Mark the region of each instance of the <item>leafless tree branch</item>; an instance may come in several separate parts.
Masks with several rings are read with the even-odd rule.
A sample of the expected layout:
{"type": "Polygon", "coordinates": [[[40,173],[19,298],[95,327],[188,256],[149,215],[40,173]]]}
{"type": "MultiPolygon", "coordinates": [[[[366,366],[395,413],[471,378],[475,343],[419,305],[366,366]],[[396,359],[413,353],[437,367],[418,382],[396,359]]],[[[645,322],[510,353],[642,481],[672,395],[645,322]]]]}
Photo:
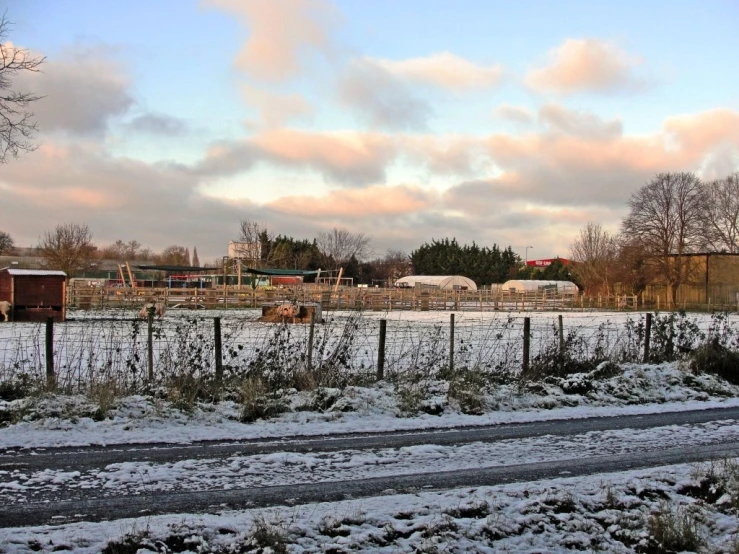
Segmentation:
{"type": "Polygon", "coordinates": [[[31,93],[12,90],[13,78],[23,72],[38,72],[41,65],[46,59],[42,56],[34,56],[26,49],[17,48],[6,39],[11,25],[4,13],[0,19],[0,164],[7,162],[9,157],[17,157],[20,152],[28,152],[33,150],[37,147],[31,140],[32,135],[39,129],[28,106],[42,97],[31,93]]]}

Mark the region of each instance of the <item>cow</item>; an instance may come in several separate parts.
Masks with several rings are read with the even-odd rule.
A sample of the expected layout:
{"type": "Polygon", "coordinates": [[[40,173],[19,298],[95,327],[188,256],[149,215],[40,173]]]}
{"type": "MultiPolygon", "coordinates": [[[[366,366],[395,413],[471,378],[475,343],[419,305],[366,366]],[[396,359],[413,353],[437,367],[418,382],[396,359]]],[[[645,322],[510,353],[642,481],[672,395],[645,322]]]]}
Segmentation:
{"type": "Polygon", "coordinates": [[[12,312],[12,306],[10,302],[6,301],[0,301],[0,315],[2,315],[5,322],[9,321],[9,317],[12,312]]]}
{"type": "Polygon", "coordinates": [[[160,318],[164,316],[166,309],[164,305],[161,301],[150,301],[145,304],[141,309],[139,313],[139,317],[143,319],[147,319],[150,311],[155,315],[160,318]]]}

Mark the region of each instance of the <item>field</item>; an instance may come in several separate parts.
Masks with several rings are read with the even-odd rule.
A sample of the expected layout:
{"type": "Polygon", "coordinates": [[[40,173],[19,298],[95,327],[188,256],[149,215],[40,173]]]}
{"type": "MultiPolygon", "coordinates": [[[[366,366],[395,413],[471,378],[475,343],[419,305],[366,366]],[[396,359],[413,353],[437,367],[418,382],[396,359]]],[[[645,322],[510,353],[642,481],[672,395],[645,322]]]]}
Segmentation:
{"type": "MultiPolygon", "coordinates": [[[[739,406],[739,318],[734,314],[653,313],[647,349],[647,313],[589,312],[454,312],[453,340],[450,312],[329,312],[315,330],[310,349],[310,325],[260,323],[257,310],[171,311],[153,324],[151,344],[153,379],[147,379],[148,328],[133,310],[71,311],[69,321],[53,326],[53,387],[47,382],[46,326],[28,323],[0,324],[0,450],[138,443],[175,443],[472,426],[739,406]],[[221,322],[223,380],[216,380],[214,317],[221,322]],[[383,379],[378,379],[381,319],[386,321],[383,379]],[[526,318],[529,322],[529,363],[525,369],[524,341],[526,318]]],[[[551,551],[658,552],[681,551],[736,552],[739,544],[739,470],[734,459],[709,464],[663,466],[654,469],[503,485],[401,494],[389,490],[378,497],[290,507],[183,514],[101,522],[0,529],[0,551],[161,552],[448,552],[551,551]]],[[[0,497],[10,504],[67,484],[85,490],[145,496],[175,489],[254,487],[508,465],[522,461],[563,462],[582,455],[625,456],[688,445],[695,448],[738,440],[736,420],[668,427],[647,431],[627,430],[443,447],[431,444],[405,448],[301,454],[285,453],[161,464],[125,462],[90,472],[1,470],[0,497]]]]}

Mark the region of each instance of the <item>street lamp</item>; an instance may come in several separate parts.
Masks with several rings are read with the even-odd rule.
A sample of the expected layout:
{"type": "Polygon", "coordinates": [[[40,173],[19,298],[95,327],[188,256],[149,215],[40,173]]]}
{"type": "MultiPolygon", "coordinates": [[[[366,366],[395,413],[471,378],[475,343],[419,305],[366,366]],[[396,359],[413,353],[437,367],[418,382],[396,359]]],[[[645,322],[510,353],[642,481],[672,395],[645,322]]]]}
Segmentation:
{"type": "Polygon", "coordinates": [[[527,265],[528,259],[528,249],[533,249],[533,246],[526,246],[525,249],[525,265],[527,265]]]}

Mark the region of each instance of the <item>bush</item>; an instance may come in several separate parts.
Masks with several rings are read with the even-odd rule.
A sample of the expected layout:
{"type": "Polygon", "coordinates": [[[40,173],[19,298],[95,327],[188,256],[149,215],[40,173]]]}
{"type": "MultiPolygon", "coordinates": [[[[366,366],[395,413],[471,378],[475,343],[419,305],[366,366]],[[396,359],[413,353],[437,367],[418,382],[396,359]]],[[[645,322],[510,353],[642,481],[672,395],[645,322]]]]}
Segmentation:
{"type": "Polygon", "coordinates": [[[691,354],[690,365],[691,370],[696,374],[707,373],[715,375],[735,385],[739,384],[739,352],[733,351],[724,346],[715,338],[700,346],[691,354]]]}

